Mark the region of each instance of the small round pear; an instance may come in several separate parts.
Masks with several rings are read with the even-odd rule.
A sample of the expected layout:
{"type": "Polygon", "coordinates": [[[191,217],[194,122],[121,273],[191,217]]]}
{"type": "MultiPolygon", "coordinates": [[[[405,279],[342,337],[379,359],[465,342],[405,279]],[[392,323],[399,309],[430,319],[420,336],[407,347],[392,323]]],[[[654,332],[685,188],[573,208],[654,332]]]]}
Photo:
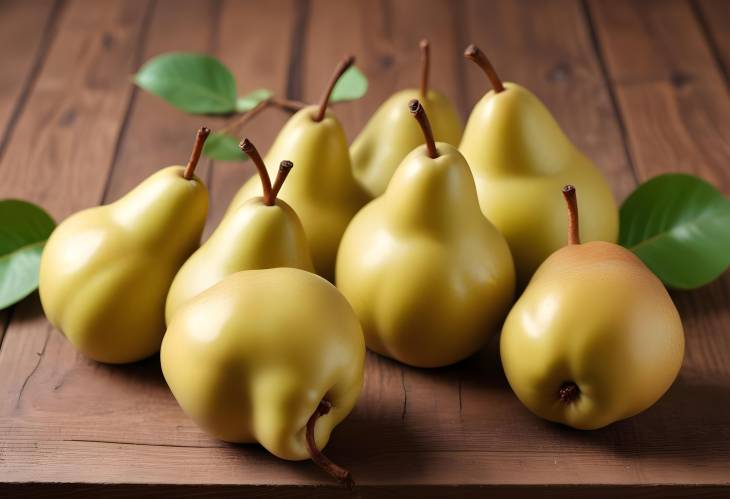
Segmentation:
{"type": "Polygon", "coordinates": [[[333,285],[313,273],[293,268],[283,267],[263,270],[247,270],[230,275],[183,305],[174,315],[163,340],[160,357],[163,374],[174,396],[184,411],[199,425],[214,436],[228,442],[248,443],[257,442],[279,458],[290,460],[312,459],[329,473],[347,483],[352,482],[349,473],[326,458],[321,451],[327,443],[332,431],[350,412],[358,399],[363,381],[365,347],[361,327],[350,305],[333,285]]]}
{"type": "Polygon", "coordinates": [[[422,143],[423,139],[418,125],[410,115],[407,105],[410,100],[418,99],[429,118],[435,140],[456,146],[461,138],[462,126],[458,113],[446,95],[429,86],[430,60],[430,43],[425,39],[420,42],[421,56],[421,76],[419,88],[400,90],[382,103],[354,140],[350,148],[353,171],[357,179],[373,198],[383,194],[396,169],[406,155],[422,143]]]}
{"type": "Polygon", "coordinates": [[[465,160],[454,146],[435,141],[424,109],[416,99],[408,105],[421,129],[426,142],[406,156],[396,171],[384,194],[367,205],[357,214],[344,234],[337,259],[336,283],[353,307],[363,326],[367,347],[409,365],[420,367],[440,367],[457,362],[476,352],[499,327],[513,300],[515,281],[513,262],[506,241],[480,211],[473,178],[465,160]]]}
{"type": "Polygon", "coordinates": [[[254,144],[245,138],[240,146],[256,166],[262,185],[263,195],[248,200],[236,208],[223,220],[210,237],[181,267],[171,284],[166,303],[166,320],[168,324],[177,309],[201,292],[211,287],[228,275],[241,271],[281,267],[293,267],[314,272],[307,239],[298,216],[288,204],[276,197],[293,166],[291,161],[282,160],[273,187],[266,167],[254,144]]]}
{"type": "Polygon", "coordinates": [[[504,372],[514,392],[527,408],[540,417],[579,429],[597,429],[642,412],[655,403],[669,388],[678,374],[684,356],[684,334],[679,314],[661,281],[631,252],[613,243],[598,241],[580,243],[577,204],[574,186],[566,186],[563,191],[568,204],[568,245],[558,250],[544,261],[507,317],[502,330],[500,349],[504,372]]]}

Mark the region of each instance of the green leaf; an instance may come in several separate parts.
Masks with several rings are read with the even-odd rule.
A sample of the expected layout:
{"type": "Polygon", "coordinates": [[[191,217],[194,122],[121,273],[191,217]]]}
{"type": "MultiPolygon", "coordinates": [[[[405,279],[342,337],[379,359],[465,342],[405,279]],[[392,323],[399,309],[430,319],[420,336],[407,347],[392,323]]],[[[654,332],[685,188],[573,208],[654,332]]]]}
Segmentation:
{"type": "Polygon", "coordinates": [[[214,132],[207,139],[203,149],[203,154],[210,158],[215,160],[234,161],[245,161],[248,157],[239,149],[239,141],[230,135],[219,132],[214,132]]]}
{"type": "Polygon", "coordinates": [[[162,98],[172,105],[186,112],[194,114],[227,114],[236,110],[236,82],[229,69],[217,59],[207,55],[191,53],[166,53],[147,61],[134,77],[135,83],[142,88],[162,98]]]}
{"type": "Polygon", "coordinates": [[[238,97],[236,104],[236,111],[241,112],[245,112],[252,109],[261,102],[269,98],[274,94],[269,90],[264,88],[255,90],[244,96],[238,97]]]}
{"type": "Polygon", "coordinates": [[[634,252],[667,286],[680,289],[696,288],[711,282],[727,269],[730,264],[730,201],[711,185],[696,177],[684,174],[664,174],[651,179],[637,188],[624,202],[620,211],[620,244],[634,252]]]}
{"type": "Polygon", "coordinates": [[[335,85],[330,98],[330,103],[355,100],[364,96],[368,88],[368,81],[364,74],[356,67],[352,66],[342,75],[335,85]]]}
{"type": "Polygon", "coordinates": [[[41,254],[46,241],[55,227],[54,221],[44,210],[33,204],[18,200],[0,200],[0,309],[10,306],[24,298],[36,289],[38,285],[39,269],[41,254]]]}

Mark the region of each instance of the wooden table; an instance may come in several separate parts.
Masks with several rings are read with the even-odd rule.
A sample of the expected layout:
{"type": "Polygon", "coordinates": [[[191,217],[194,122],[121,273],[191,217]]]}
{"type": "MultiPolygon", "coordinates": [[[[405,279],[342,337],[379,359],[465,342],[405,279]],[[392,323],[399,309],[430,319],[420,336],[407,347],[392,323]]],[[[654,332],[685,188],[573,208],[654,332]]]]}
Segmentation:
{"type": "MultiPolygon", "coordinates": [[[[487,88],[483,73],[461,59],[462,50],[471,40],[486,50],[504,79],[523,83],[545,101],[569,135],[603,169],[620,201],[641,181],[667,171],[697,173],[730,194],[730,100],[727,93],[730,64],[730,2],[721,0],[611,1],[400,1],[180,1],[2,0],[0,10],[0,197],[24,198],[43,205],[59,220],[80,209],[114,200],[156,169],[186,160],[194,130],[204,122],[218,128],[223,120],[186,116],[130,84],[129,77],[147,58],[171,50],[205,51],[216,55],[233,69],[242,93],[263,86],[292,98],[315,100],[339,57],[351,50],[370,79],[370,91],[361,101],[336,107],[350,139],[383,99],[397,89],[418,84],[418,38],[428,36],[432,40],[433,84],[454,99],[463,117],[487,88]]],[[[537,495],[563,497],[729,497],[730,478],[730,276],[699,290],[672,294],[686,326],[687,351],[679,379],[662,400],[645,413],[599,431],[581,433],[539,420],[519,404],[502,375],[495,342],[479,355],[451,368],[419,371],[369,354],[365,387],[358,407],[334,433],[327,453],[353,470],[360,496],[468,497],[537,495]]],[[[281,462],[257,446],[230,446],[205,435],[181,412],[164,383],[157,358],[121,368],[102,365],[83,359],[45,319],[35,294],[1,316],[0,385],[0,495],[98,497],[199,496],[349,497],[309,462],[281,462]]],[[[206,162],[199,169],[212,191],[211,227],[215,226],[234,191],[252,171],[250,165],[206,162]]],[[[268,146],[287,115],[273,111],[245,130],[260,146],[268,146]]]]}

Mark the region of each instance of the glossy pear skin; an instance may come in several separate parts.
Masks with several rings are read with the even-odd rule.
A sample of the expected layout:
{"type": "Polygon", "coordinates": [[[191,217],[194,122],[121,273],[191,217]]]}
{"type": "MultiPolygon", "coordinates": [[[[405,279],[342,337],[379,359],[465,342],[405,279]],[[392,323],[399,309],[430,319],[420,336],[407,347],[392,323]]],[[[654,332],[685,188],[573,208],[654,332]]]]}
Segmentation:
{"type": "Polygon", "coordinates": [[[350,306],[333,285],[315,274],[292,268],[244,271],[231,275],[185,304],[174,317],[164,338],[161,353],[162,372],[173,394],[183,409],[197,424],[216,437],[229,442],[259,442],[271,453],[283,459],[300,460],[309,458],[305,440],[305,426],[323,397],[332,403],[332,411],[316,420],[315,439],[319,450],[325,446],[334,427],[346,417],[356,403],[362,386],[365,352],[362,330],[350,306]]]}
{"type": "Polygon", "coordinates": [[[506,319],[501,335],[501,358],[508,381],[520,400],[537,416],[580,429],[595,429],[642,412],[656,402],[668,389],[678,374],[684,354],[684,334],[679,314],[660,280],[633,254],[617,245],[604,242],[590,242],[584,244],[567,246],[557,251],[542,264],[506,319]],[[577,384],[581,394],[572,403],[559,401],[558,394],[562,384],[571,381],[577,384]]]}
{"type": "Polygon", "coordinates": [[[618,213],[615,201],[606,180],[592,162],[571,143],[545,106],[531,92],[513,83],[506,83],[504,92],[489,91],[475,106],[469,118],[459,148],[472,169],[482,210],[485,215],[500,231],[508,241],[515,263],[519,286],[524,287],[538,266],[552,253],[564,245],[567,224],[564,204],[560,196],[554,196],[565,184],[573,184],[581,194],[580,217],[580,231],[584,241],[599,240],[615,242],[618,236],[618,213]]]}
{"type": "Polygon", "coordinates": [[[353,142],[350,150],[355,177],[366,189],[374,199],[384,193],[390,180],[401,161],[415,148],[423,144],[423,134],[408,109],[408,103],[413,99],[419,99],[430,121],[435,140],[458,146],[461,135],[462,127],[458,114],[446,96],[434,90],[429,90],[425,99],[416,88],[400,91],[393,95],[380,106],[353,142]]]}
{"type": "Polygon", "coordinates": [[[125,363],[139,360],[158,352],[165,329],[165,300],[171,283],[179,268],[198,246],[207,214],[208,196],[206,188],[197,177],[187,180],[183,178],[184,166],[173,166],[158,171],[116,202],[78,212],[59,225],[49,239],[41,258],[39,291],[44,311],[50,322],[59,329],[78,350],[91,359],[107,363],[125,363]]]}
{"type": "Polygon", "coordinates": [[[290,206],[278,198],[273,206],[267,206],[259,196],[248,200],[227,216],[209,238],[185,263],[175,277],[168,293],[166,305],[166,318],[168,325],[177,309],[198,294],[219,282],[226,276],[240,271],[282,267],[293,267],[308,271],[314,272],[308,244],[301,222],[290,206]]]}
{"type": "Polygon", "coordinates": [[[336,277],[338,287],[352,305],[362,324],[367,346],[377,352],[413,366],[424,367],[444,366],[461,360],[481,348],[504,318],[513,298],[515,279],[512,259],[506,241],[480,211],[473,180],[467,164],[454,147],[444,143],[436,143],[441,156],[436,159],[429,158],[424,145],[409,154],[398,168],[384,195],[365,206],[355,217],[344,235],[338,256],[336,277]]]}
{"type": "MultiPolygon", "coordinates": [[[[283,127],[265,158],[269,174],[274,178],[281,160],[291,160],[296,166],[296,171],[284,184],[278,196],[289,204],[300,218],[309,242],[314,266],[318,274],[332,281],[337,250],[343,232],[356,212],[368,201],[369,197],[353,176],[346,139],[339,122],[330,111],[319,124],[312,119],[317,109],[314,105],[297,112],[283,127]]],[[[229,207],[228,213],[251,197],[262,196],[261,180],[255,175],[240,188],[229,207]]]]}

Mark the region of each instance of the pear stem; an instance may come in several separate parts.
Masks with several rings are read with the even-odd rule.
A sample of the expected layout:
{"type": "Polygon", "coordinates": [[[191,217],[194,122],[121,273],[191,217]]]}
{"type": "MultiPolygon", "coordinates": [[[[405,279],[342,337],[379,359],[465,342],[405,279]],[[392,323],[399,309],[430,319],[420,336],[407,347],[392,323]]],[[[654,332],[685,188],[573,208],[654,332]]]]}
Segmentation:
{"type": "Polygon", "coordinates": [[[292,162],[287,160],[283,160],[280,164],[278,172],[274,183],[272,189],[272,204],[274,203],[283,184],[293,166],[292,162]]]}
{"type": "Polygon", "coordinates": [[[490,81],[491,85],[497,94],[505,90],[504,86],[496,71],[487,57],[476,45],[470,44],[465,50],[464,57],[474,62],[481,67],[490,81]]]}
{"type": "Polygon", "coordinates": [[[317,447],[314,435],[314,427],[316,422],[319,417],[326,414],[330,411],[332,404],[326,400],[322,400],[308,421],[306,427],[306,442],[311,459],[321,468],[330,475],[345,484],[348,489],[352,489],[355,484],[350,471],[337,465],[324,455],[317,447]]]}
{"type": "Polygon", "coordinates": [[[242,142],[239,145],[240,149],[251,158],[257,169],[262,184],[263,192],[263,200],[265,205],[270,206],[274,204],[274,199],[272,195],[272,188],[269,175],[264,162],[254,145],[250,142],[248,138],[244,138],[242,142]]]}
{"type": "Polygon", "coordinates": [[[260,113],[265,109],[272,103],[271,99],[265,99],[252,108],[237,119],[231,122],[219,131],[221,133],[230,132],[230,131],[239,129],[260,113]]]}
{"type": "Polygon", "coordinates": [[[183,174],[183,178],[190,181],[194,176],[194,172],[200,157],[205,141],[210,133],[210,129],[204,126],[197,131],[196,138],[191,155],[183,174]]]}
{"type": "Polygon", "coordinates": [[[338,65],[333,73],[321,98],[319,103],[319,107],[317,113],[313,118],[315,122],[320,122],[324,118],[331,94],[338,80],[355,62],[355,57],[350,55],[343,59],[338,65]]]}
{"type": "Polygon", "coordinates": [[[423,99],[427,99],[430,61],[430,52],[429,41],[426,39],[422,39],[419,44],[421,51],[421,69],[420,90],[420,94],[423,99]]]}
{"type": "Polygon", "coordinates": [[[424,136],[429,155],[433,159],[438,158],[439,154],[437,149],[435,143],[430,123],[421,103],[416,99],[412,99],[408,104],[410,112],[414,116],[421,128],[424,136]]]}
{"type": "Polygon", "coordinates": [[[288,111],[295,112],[299,111],[307,106],[307,104],[303,102],[295,100],[281,98],[275,97],[271,97],[269,100],[273,106],[283,109],[288,111]]]}
{"type": "Polygon", "coordinates": [[[570,185],[566,185],[562,190],[563,195],[567,204],[568,210],[568,245],[575,245],[580,244],[579,224],[579,220],[576,191],[574,186],[570,185]]]}

